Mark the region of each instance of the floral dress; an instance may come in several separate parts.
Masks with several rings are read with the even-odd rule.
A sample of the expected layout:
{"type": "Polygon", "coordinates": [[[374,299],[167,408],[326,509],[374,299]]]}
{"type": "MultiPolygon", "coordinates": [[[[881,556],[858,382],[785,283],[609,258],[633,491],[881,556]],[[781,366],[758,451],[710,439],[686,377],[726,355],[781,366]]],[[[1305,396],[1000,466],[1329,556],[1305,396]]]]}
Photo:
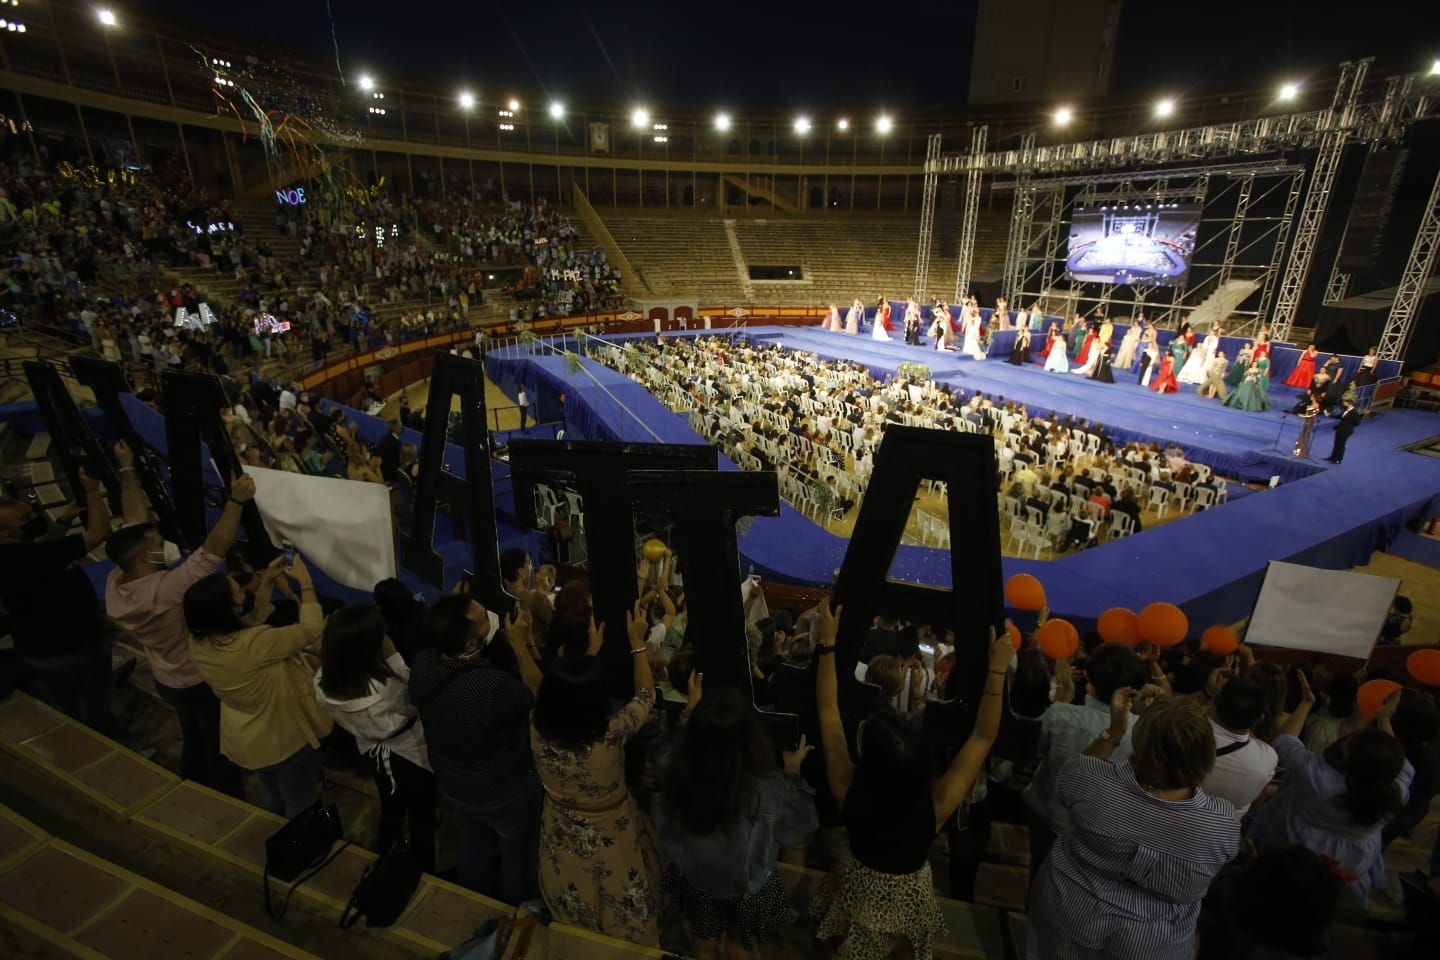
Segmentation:
{"type": "Polygon", "coordinates": [[[545,790],[540,839],[540,887],[543,898],[557,921],[644,945],[658,946],[660,859],[650,826],[624,783],[625,744],[643,725],[655,701],[654,689],[645,689],[610,719],[606,734],[598,741],[578,749],[544,741],[531,725],[531,741],[537,769],[545,790]]]}

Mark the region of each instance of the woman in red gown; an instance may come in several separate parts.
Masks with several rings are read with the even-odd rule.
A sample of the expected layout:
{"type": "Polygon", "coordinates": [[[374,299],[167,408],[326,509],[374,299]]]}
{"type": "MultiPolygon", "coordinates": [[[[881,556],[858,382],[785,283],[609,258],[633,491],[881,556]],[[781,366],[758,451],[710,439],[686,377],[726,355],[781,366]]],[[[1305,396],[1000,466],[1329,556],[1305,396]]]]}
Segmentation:
{"type": "Polygon", "coordinates": [[[1037,349],[1032,352],[1032,356],[1036,358],[1036,362],[1043,363],[1050,351],[1053,347],[1059,334],[1056,323],[1051,323],[1044,340],[1043,344],[1037,349]]]}
{"type": "Polygon", "coordinates": [[[1261,329],[1257,336],[1252,356],[1252,363],[1257,362],[1263,357],[1268,357],[1270,353],[1271,343],[1271,339],[1268,328],[1261,329]]]}
{"type": "Polygon", "coordinates": [[[1157,373],[1149,388],[1160,393],[1179,392],[1179,386],[1175,375],[1172,355],[1167,352],[1161,362],[1157,373]]]}
{"type": "Polygon", "coordinates": [[[1302,354],[1295,368],[1285,382],[1286,386],[1308,389],[1314,377],[1316,360],[1318,351],[1316,345],[1312,342],[1302,354]]]}

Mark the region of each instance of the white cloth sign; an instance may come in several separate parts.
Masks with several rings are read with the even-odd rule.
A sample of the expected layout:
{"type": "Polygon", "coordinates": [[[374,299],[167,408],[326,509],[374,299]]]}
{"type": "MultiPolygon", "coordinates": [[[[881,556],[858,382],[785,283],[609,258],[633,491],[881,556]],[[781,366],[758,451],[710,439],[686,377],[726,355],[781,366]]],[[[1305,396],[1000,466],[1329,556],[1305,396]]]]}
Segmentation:
{"type": "Polygon", "coordinates": [[[283,471],[250,467],[245,470],[256,483],[255,502],[273,543],[279,547],[284,540],[290,542],[306,561],[338,583],[358,590],[371,591],[378,581],[397,575],[389,490],[381,484],[298,474],[283,471]]]}
{"type": "Polygon", "coordinates": [[[1246,643],[1367,659],[1370,655],[1401,582],[1397,579],[1271,561],[1245,636],[1246,643]]]}

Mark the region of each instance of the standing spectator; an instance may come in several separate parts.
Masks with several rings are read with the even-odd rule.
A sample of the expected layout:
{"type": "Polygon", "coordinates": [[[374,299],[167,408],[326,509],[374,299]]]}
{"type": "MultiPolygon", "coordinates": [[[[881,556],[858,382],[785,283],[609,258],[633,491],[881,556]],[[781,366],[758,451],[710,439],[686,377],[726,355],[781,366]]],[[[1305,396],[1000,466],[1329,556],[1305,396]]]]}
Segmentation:
{"type": "Polygon", "coordinates": [[[132,453],[123,441],[115,447],[121,473],[122,510],[126,526],[109,537],[105,553],[117,566],[106,578],[105,599],[107,613],[141,645],[150,664],[158,695],[176,711],[182,737],[181,776],[236,797],[244,796],[240,772],[220,751],[220,703],[191,657],[182,604],[187,589],[200,580],[217,572],[234,543],[245,504],[254,499],[254,480],[244,474],[232,481],[229,498],[202,546],[178,564],[179,547],[164,540],[156,526],[148,521],[148,504],[138,482],[132,453]]]}
{"type": "Polygon", "coordinates": [[[518,386],[517,399],[517,404],[519,408],[520,426],[522,430],[526,428],[529,411],[529,401],[527,392],[525,386],[522,384],[518,386]]]}
{"type": "MultiPolygon", "coordinates": [[[[95,592],[79,564],[107,538],[111,517],[101,483],[80,473],[85,496],[86,525],[83,533],[65,535],[60,527],[53,528],[35,506],[14,500],[0,500],[0,599],[11,618],[11,631],[19,657],[41,677],[56,708],[106,736],[114,732],[110,701],[113,683],[111,651],[103,636],[101,615],[95,592]]],[[[66,522],[80,511],[72,506],[62,515],[66,522]]]]}
{"type": "MultiPolygon", "coordinates": [[[[1069,812],[1059,796],[1057,782],[1065,764],[1108,728],[1111,719],[1110,702],[1121,688],[1137,688],[1145,681],[1145,667],[1133,649],[1118,644],[1103,643],[1092,652],[1085,665],[1086,695],[1083,706],[1057,700],[1042,714],[1039,748],[1040,762],[1023,796],[1029,808],[1030,869],[1032,878],[1036,876],[1055,838],[1070,827],[1069,812]]],[[[1120,730],[1113,746],[1118,760],[1127,757],[1130,750],[1129,731],[1135,719],[1126,711],[1125,729],[1120,730]]]]}
{"type": "Polygon", "coordinates": [[[798,750],[785,753],[783,769],[775,769],[774,748],[757,720],[755,710],[735,688],[724,688],[703,698],[697,681],[686,708],[690,716],[666,771],[662,798],[657,810],[657,829],[669,869],[665,880],[694,940],[697,958],[717,957],[722,938],[728,938],[727,956],[743,956],[793,918],[776,864],[780,850],[803,842],[819,828],[811,789],[801,777],[799,769],[811,749],[802,737],[798,750]]]}
{"type": "Polygon", "coordinates": [[[435,778],[429,767],[424,731],[415,707],[410,703],[407,688],[410,671],[386,632],[386,621],[377,607],[366,605],[343,608],[328,619],[323,636],[323,667],[314,677],[315,694],[322,709],[355,737],[358,751],[371,758],[380,801],[377,851],[386,853],[404,838],[408,823],[410,846],[425,872],[435,872],[435,778]]]}
{"type": "Polygon", "coordinates": [[[531,747],[546,794],[540,836],[540,889],[556,920],[643,945],[658,947],[659,856],[647,823],[625,783],[625,744],[645,723],[655,701],[644,608],[638,601],[626,624],[633,667],[634,698],[618,712],[611,715],[605,668],[598,656],[603,640],[603,629],[592,628],[587,654],[560,657],[549,669],[537,695],[531,730],[531,747]]]}
{"type": "Polygon", "coordinates": [[[222,574],[213,574],[193,584],[184,595],[183,606],[192,659],[221,702],[220,741],[223,754],[242,768],[257,772],[263,792],[263,807],[291,819],[318,801],[322,774],[320,743],[330,732],[333,724],[317,705],[313,690],[314,669],[302,652],[320,640],[324,620],[308,568],[297,553],[288,574],[297,582],[299,594],[299,623],[288,627],[246,626],[240,618],[246,594],[233,580],[222,574]]]}
{"type": "Polygon", "coordinates": [[[1149,960],[1191,960],[1195,954],[1194,934],[1202,900],[1213,878],[1239,850],[1239,819],[1228,802],[1207,795],[1199,786],[1214,765],[1215,739],[1203,706],[1184,698],[1166,698],[1151,704],[1130,733],[1132,749],[1128,763],[1109,760],[1130,726],[1131,688],[1120,688],[1111,696],[1108,725],[1079,755],[1068,762],[1055,782],[1056,800],[1068,811],[1069,829],[1057,838],[1032,884],[1027,919],[1027,955],[1034,960],[1057,958],[1145,958],[1149,960]]]}
{"type": "Polygon", "coordinates": [[[1347,886],[1345,899],[1354,906],[1363,906],[1371,890],[1383,888],[1385,871],[1381,853],[1383,826],[1403,808],[1414,772],[1391,728],[1391,720],[1400,702],[1398,693],[1387,699],[1374,717],[1374,725],[1333,742],[1321,756],[1309,752],[1298,738],[1315,698],[1303,673],[1299,673],[1302,701],[1281,727],[1273,745],[1289,777],[1284,788],[1255,817],[1248,832],[1257,844],[1299,844],[1334,860],[1355,877],[1347,886]]]}
{"type": "Polygon", "coordinates": [[[380,459],[381,473],[386,483],[394,483],[399,480],[402,444],[400,438],[403,427],[401,420],[392,419],[387,422],[387,431],[376,446],[376,452],[380,459]]]}
{"type": "Polygon", "coordinates": [[[414,656],[409,683],[411,702],[417,704],[425,727],[428,752],[438,791],[460,815],[459,876],[463,885],[511,904],[520,904],[538,893],[538,826],[541,794],[529,745],[529,719],[541,676],[527,648],[530,637],[529,617],[522,611],[501,630],[500,617],[467,595],[452,595],[435,602],[426,625],[426,645],[414,656]],[[499,857],[498,882],[492,862],[499,857]],[[518,677],[506,666],[518,664],[518,677]]]}
{"type": "Polygon", "coordinates": [[[1252,736],[1251,731],[1265,711],[1264,691],[1247,676],[1229,679],[1216,696],[1211,724],[1216,746],[1216,764],[1201,785],[1207,794],[1229,801],[1241,817],[1274,777],[1278,756],[1270,745],[1252,736]]]}
{"type": "Polygon", "coordinates": [[[841,811],[853,856],[827,875],[812,906],[819,938],[843,938],[842,957],[883,958],[904,942],[916,957],[929,957],[931,941],[947,929],[935,899],[928,855],[939,827],[952,817],[979,777],[998,731],[1007,667],[1014,654],[1008,636],[990,638],[987,677],[974,729],[945,772],[931,781],[928,752],[907,723],[884,711],[867,719],[859,735],[858,764],[853,763],[839,710],[838,687],[834,657],[838,610],[832,611],[828,602],[819,606],[816,692],[827,781],[841,811]]]}

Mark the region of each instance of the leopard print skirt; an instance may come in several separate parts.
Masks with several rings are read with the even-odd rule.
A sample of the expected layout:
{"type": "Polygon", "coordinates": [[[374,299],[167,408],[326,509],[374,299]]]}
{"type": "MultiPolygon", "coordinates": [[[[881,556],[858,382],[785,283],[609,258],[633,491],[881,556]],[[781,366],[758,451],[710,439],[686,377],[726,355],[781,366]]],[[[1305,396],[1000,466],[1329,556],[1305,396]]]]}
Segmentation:
{"type": "Polygon", "coordinates": [[[812,914],[818,921],[816,938],[844,937],[838,955],[845,960],[885,960],[902,940],[909,942],[914,960],[932,960],[931,942],[948,934],[947,927],[935,899],[931,869],[928,863],[911,874],[888,874],[872,870],[851,857],[825,877],[811,907],[812,914]]]}

